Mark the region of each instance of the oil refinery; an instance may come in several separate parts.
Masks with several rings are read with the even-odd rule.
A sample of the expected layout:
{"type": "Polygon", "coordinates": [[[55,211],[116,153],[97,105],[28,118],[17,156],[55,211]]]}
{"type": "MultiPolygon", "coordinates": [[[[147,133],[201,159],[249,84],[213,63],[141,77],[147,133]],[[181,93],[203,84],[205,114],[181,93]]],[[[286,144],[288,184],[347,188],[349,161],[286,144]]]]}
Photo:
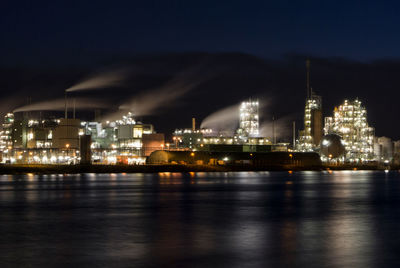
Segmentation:
{"type": "Polygon", "coordinates": [[[203,164],[261,163],[273,155],[283,154],[279,161],[293,165],[303,163],[312,154],[317,155],[320,161],[328,165],[339,165],[400,164],[400,141],[393,142],[389,137],[375,137],[375,130],[368,122],[366,108],[359,99],[350,100],[345,99],[343,103],[334,108],[332,116],[323,117],[322,97],[316,94],[310,84],[310,61],[306,60],[306,95],[302,130],[297,131],[293,122],[293,143],[283,140],[277,141],[273,120],[270,135],[260,134],[260,121],[264,116],[260,111],[260,99],[252,97],[235,106],[231,115],[237,123],[235,130],[231,131],[224,129],[202,128],[196,126],[196,119],[192,118],[191,128],[177,129],[171,134],[156,133],[154,125],[140,122],[133,113],[129,112],[112,121],[105,121],[95,116],[94,120],[82,120],[75,117],[75,107],[70,119],[68,112],[67,102],[65,98],[65,114],[63,118],[51,113],[44,115],[38,110],[30,112],[16,110],[16,113],[7,113],[4,118],[0,135],[0,162],[6,164],[111,164],[142,165],[148,163],[177,163],[174,158],[187,160],[180,163],[193,163],[199,160],[203,164]],[[158,162],[154,159],[165,159],[158,162]]]}
{"type": "Polygon", "coordinates": [[[152,151],[162,149],[164,145],[164,135],[155,131],[153,125],[135,121],[130,113],[115,122],[86,122],[79,119],[66,117],[57,119],[52,118],[38,119],[31,112],[29,119],[25,113],[9,113],[5,116],[1,136],[2,163],[16,163],[39,164],[67,164],[90,163],[117,164],[117,162],[127,164],[143,164],[146,158],[152,151]]]}

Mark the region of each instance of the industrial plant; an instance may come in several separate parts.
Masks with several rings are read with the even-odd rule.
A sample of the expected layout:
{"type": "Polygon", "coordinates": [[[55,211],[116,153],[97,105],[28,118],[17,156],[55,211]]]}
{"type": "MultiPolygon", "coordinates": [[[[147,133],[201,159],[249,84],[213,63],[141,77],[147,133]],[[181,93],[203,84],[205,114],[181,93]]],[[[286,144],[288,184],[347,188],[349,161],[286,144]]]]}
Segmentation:
{"type": "MultiPolygon", "coordinates": [[[[345,100],[343,104],[338,107],[335,107],[333,117],[325,117],[325,123],[324,132],[326,135],[335,134],[341,137],[341,142],[345,149],[342,156],[338,156],[340,161],[359,162],[369,162],[374,160],[373,144],[374,142],[374,129],[368,125],[366,109],[362,106],[360,101],[356,99],[357,100],[351,101],[345,100]]],[[[322,146],[329,147],[330,143],[328,139],[323,139],[322,146]]],[[[323,159],[330,156],[322,155],[323,159]]]]}
{"type": "Polygon", "coordinates": [[[118,120],[110,122],[88,122],[73,118],[68,118],[67,111],[65,118],[38,118],[32,113],[19,112],[14,114],[10,112],[5,116],[1,136],[0,149],[2,153],[2,162],[12,164],[16,163],[25,164],[76,164],[81,163],[88,164],[92,163],[113,164],[119,163],[130,164],[143,164],[152,151],[164,148],[164,135],[154,131],[153,125],[135,121],[130,113],[118,120]]]}
{"type": "Polygon", "coordinates": [[[211,129],[204,128],[202,129],[196,129],[195,118],[192,119],[192,129],[176,129],[173,134],[173,145],[175,149],[181,149],[188,148],[194,150],[205,151],[248,152],[260,152],[283,151],[288,151],[289,143],[274,143],[273,137],[261,137],[259,129],[259,99],[250,99],[237,106],[238,127],[233,136],[223,131],[218,133],[211,129]]]}
{"type": "Polygon", "coordinates": [[[322,134],[322,101],[321,97],[315,94],[310,86],[310,61],[308,60],[306,61],[307,73],[307,97],[304,112],[304,130],[299,132],[299,139],[297,143],[297,150],[304,152],[311,152],[316,150],[319,146],[321,140],[322,134]]]}
{"type": "Polygon", "coordinates": [[[307,152],[317,152],[320,156],[322,161],[328,164],[344,164],[359,165],[378,164],[382,163],[387,164],[399,164],[399,147],[394,146],[400,142],[392,142],[388,137],[375,137],[375,129],[368,124],[367,115],[367,111],[358,98],[352,101],[345,99],[343,104],[334,108],[333,116],[325,117],[323,125],[322,104],[322,98],[314,94],[310,86],[310,63],[308,59],[306,63],[307,71],[307,96],[304,115],[304,130],[299,131],[299,135],[296,143],[296,151],[307,152]]]}
{"type": "Polygon", "coordinates": [[[400,141],[392,142],[388,137],[375,137],[375,130],[368,122],[366,108],[359,99],[351,100],[345,99],[342,104],[334,108],[332,116],[323,117],[322,97],[316,94],[310,84],[310,61],[306,60],[306,96],[304,109],[303,128],[297,132],[293,121],[293,143],[277,141],[273,123],[270,136],[260,135],[260,121],[263,116],[260,112],[260,100],[256,98],[249,98],[237,105],[233,114],[238,126],[233,132],[222,129],[205,128],[197,127],[194,117],[190,128],[176,129],[167,141],[164,133],[157,133],[153,125],[139,121],[132,112],[127,112],[116,120],[105,121],[97,115],[93,120],[82,120],[76,117],[74,107],[72,116],[68,113],[67,100],[65,95],[65,116],[60,118],[56,113],[42,113],[42,111],[17,111],[13,113],[7,113],[4,117],[0,134],[0,162],[4,164],[77,164],[93,165],[97,164],[112,165],[116,164],[131,165],[158,164],[168,163],[173,164],[252,165],[287,165],[292,166],[301,165],[316,166],[322,163],[329,165],[343,165],[400,164],[400,141]]]}

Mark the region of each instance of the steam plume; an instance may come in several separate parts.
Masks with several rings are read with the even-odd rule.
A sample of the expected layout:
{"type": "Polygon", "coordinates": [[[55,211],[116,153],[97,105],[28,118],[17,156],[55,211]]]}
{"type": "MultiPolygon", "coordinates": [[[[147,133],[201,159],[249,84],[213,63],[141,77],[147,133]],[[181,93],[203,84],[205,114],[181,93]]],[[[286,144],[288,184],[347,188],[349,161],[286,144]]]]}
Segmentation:
{"type": "Polygon", "coordinates": [[[107,87],[111,87],[120,86],[125,78],[127,73],[126,70],[117,70],[119,71],[115,71],[99,73],[65,90],[68,92],[76,91],[91,90],[103,88],[107,87]]]}
{"type": "MultiPolygon", "coordinates": [[[[201,128],[208,128],[213,130],[213,132],[222,133],[228,135],[233,135],[238,127],[239,123],[239,110],[240,104],[236,104],[231,106],[224,108],[213,113],[204,119],[201,124],[201,128]]],[[[259,104],[259,114],[270,104],[270,99],[264,97],[259,104]]]]}
{"type": "Polygon", "coordinates": [[[233,135],[238,126],[239,116],[239,105],[237,104],[222,109],[215,112],[210,115],[203,120],[200,127],[205,128],[211,129],[217,133],[223,133],[229,135],[233,135]]]}
{"type": "Polygon", "coordinates": [[[105,120],[114,120],[131,111],[135,116],[142,116],[154,114],[159,109],[172,104],[172,103],[191,91],[212,76],[211,72],[200,71],[202,64],[197,66],[187,71],[179,73],[162,87],[144,92],[131,98],[119,106],[119,111],[105,117],[105,120]]]}

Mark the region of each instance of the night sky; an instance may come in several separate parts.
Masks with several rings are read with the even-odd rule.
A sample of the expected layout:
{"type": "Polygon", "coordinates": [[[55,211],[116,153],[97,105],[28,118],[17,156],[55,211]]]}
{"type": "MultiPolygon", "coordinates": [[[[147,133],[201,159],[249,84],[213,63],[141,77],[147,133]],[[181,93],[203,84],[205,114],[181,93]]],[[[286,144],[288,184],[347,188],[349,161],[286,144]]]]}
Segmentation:
{"type": "MultiPolygon", "coordinates": [[[[387,1],[166,1],[2,1],[0,11],[0,53],[0,109],[2,113],[26,104],[28,97],[32,103],[64,97],[63,91],[81,81],[103,73],[124,72],[124,78],[119,84],[73,94],[90,98],[110,101],[105,114],[113,112],[128,99],[143,101],[165,97],[165,87],[176,89],[177,96],[160,102],[154,109],[140,117],[143,121],[153,123],[158,131],[167,133],[178,127],[189,127],[191,117],[195,116],[200,121],[215,111],[234,104],[251,96],[258,97],[269,104],[261,116],[265,122],[275,115],[288,127],[293,119],[301,126],[305,94],[305,58],[311,58],[311,86],[323,98],[324,116],[331,116],[333,108],[344,100],[358,97],[367,107],[369,124],[376,128],[376,135],[400,139],[400,127],[397,122],[400,81],[400,36],[398,32],[400,21],[400,3],[387,1]]],[[[289,136],[289,131],[281,137],[289,136]]]]}

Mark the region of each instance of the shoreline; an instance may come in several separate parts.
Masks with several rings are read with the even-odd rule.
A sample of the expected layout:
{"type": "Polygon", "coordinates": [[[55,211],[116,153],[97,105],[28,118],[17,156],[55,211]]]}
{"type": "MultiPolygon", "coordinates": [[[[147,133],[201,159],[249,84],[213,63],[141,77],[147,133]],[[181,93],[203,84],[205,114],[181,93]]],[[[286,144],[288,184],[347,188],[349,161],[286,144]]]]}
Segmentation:
{"type": "Polygon", "coordinates": [[[268,166],[252,166],[250,165],[236,166],[220,165],[222,166],[202,165],[160,164],[161,165],[37,165],[14,165],[4,164],[0,166],[0,174],[4,175],[25,174],[29,173],[38,174],[69,174],[92,173],[147,173],[170,172],[227,172],[250,171],[329,171],[352,170],[374,170],[378,171],[389,170],[398,170],[400,167],[360,166],[352,166],[348,165],[336,166],[309,166],[305,167],[301,166],[282,165],[268,166]]]}

